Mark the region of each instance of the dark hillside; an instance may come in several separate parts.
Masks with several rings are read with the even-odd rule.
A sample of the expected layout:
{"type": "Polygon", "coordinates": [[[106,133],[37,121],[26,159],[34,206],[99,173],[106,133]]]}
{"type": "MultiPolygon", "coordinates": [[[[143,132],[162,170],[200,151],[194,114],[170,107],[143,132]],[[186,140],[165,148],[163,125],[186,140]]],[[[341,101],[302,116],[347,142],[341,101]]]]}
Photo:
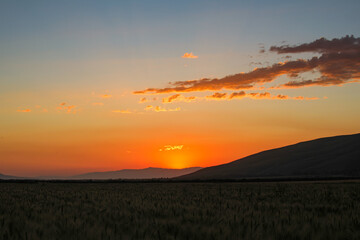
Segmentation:
{"type": "Polygon", "coordinates": [[[176,178],[180,180],[211,179],[229,179],[250,178],[254,177],[259,178],[286,177],[324,177],[335,176],[356,177],[360,176],[360,134],[339,136],[323,138],[299,143],[284,147],[265,151],[225,164],[212,167],[204,168],[196,172],[176,178]]]}

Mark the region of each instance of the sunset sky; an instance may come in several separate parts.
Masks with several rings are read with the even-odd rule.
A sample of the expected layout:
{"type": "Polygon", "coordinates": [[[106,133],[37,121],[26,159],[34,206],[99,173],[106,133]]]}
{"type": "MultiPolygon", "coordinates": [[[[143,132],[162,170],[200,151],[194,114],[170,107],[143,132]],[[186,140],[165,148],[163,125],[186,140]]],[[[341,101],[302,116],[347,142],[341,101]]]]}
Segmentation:
{"type": "Polygon", "coordinates": [[[229,162],[263,150],[321,137],[360,132],[360,0],[334,1],[330,0],[294,1],[108,1],[77,0],[65,1],[46,0],[28,1],[0,0],[0,173],[21,176],[66,176],[88,172],[150,167],[181,168],[196,166],[205,167],[229,162]]]}

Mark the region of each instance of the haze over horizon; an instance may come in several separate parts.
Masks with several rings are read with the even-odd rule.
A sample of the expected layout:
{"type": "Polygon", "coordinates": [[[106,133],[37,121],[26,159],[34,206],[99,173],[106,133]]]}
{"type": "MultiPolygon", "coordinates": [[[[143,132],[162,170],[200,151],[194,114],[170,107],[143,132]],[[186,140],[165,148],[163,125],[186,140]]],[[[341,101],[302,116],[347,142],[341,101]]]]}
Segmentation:
{"type": "Polygon", "coordinates": [[[74,175],[89,172],[112,171],[123,169],[207,167],[226,163],[265,150],[323,137],[359,133],[360,129],[360,26],[355,22],[360,22],[360,1],[266,1],[183,1],[179,2],[157,1],[84,1],[6,1],[0,1],[0,174],[29,177],[45,175],[74,175]]]}

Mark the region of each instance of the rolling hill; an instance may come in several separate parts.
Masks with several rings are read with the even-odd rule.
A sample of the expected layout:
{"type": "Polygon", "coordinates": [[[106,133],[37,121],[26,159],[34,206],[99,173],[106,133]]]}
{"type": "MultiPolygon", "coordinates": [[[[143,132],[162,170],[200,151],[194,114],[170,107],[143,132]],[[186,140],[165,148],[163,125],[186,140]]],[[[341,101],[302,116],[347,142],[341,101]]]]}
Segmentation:
{"type": "Polygon", "coordinates": [[[5,175],[0,173],[0,179],[4,180],[15,179],[23,179],[25,178],[15,176],[5,175]]]}
{"type": "Polygon", "coordinates": [[[143,169],[125,169],[116,171],[100,172],[93,172],[69,177],[66,179],[144,179],[165,178],[171,178],[187,174],[192,173],[202,168],[199,167],[194,167],[181,169],[177,169],[155,168],[150,167],[143,169]]]}
{"type": "Polygon", "coordinates": [[[348,135],[323,138],[299,143],[258,153],[229,163],[211,167],[204,168],[196,172],[175,178],[178,180],[195,180],[218,179],[266,178],[303,177],[360,177],[360,134],[348,135]]]}

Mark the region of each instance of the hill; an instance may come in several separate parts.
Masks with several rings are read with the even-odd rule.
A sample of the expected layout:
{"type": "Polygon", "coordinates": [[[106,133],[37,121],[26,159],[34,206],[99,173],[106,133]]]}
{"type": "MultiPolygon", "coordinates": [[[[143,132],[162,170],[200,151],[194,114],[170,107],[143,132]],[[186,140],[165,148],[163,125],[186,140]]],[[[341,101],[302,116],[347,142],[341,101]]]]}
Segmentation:
{"type": "Polygon", "coordinates": [[[183,175],[189,174],[201,169],[200,167],[194,167],[181,169],[177,169],[155,168],[150,167],[143,169],[125,169],[116,171],[100,172],[94,172],[68,177],[68,179],[144,179],[165,178],[172,178],[183,175]]]}
{"type": "Polygon", "coordinates": [[[360,134],[348,135],[323,138],[299,143],[258,153],[229,163],[211,167],[204,168],[193,173],[175,178],[179,180],[231,179],[252,178],[304,177],[333,177],[337,176],[344,177],[360,177],[360,134]]]}
{"type": "Polygon", "coordinates": [[[11,179],[23,179],[23,178],[15,176],[5,175],[0,173],[0,179],[6,180],[11,179]]]}

